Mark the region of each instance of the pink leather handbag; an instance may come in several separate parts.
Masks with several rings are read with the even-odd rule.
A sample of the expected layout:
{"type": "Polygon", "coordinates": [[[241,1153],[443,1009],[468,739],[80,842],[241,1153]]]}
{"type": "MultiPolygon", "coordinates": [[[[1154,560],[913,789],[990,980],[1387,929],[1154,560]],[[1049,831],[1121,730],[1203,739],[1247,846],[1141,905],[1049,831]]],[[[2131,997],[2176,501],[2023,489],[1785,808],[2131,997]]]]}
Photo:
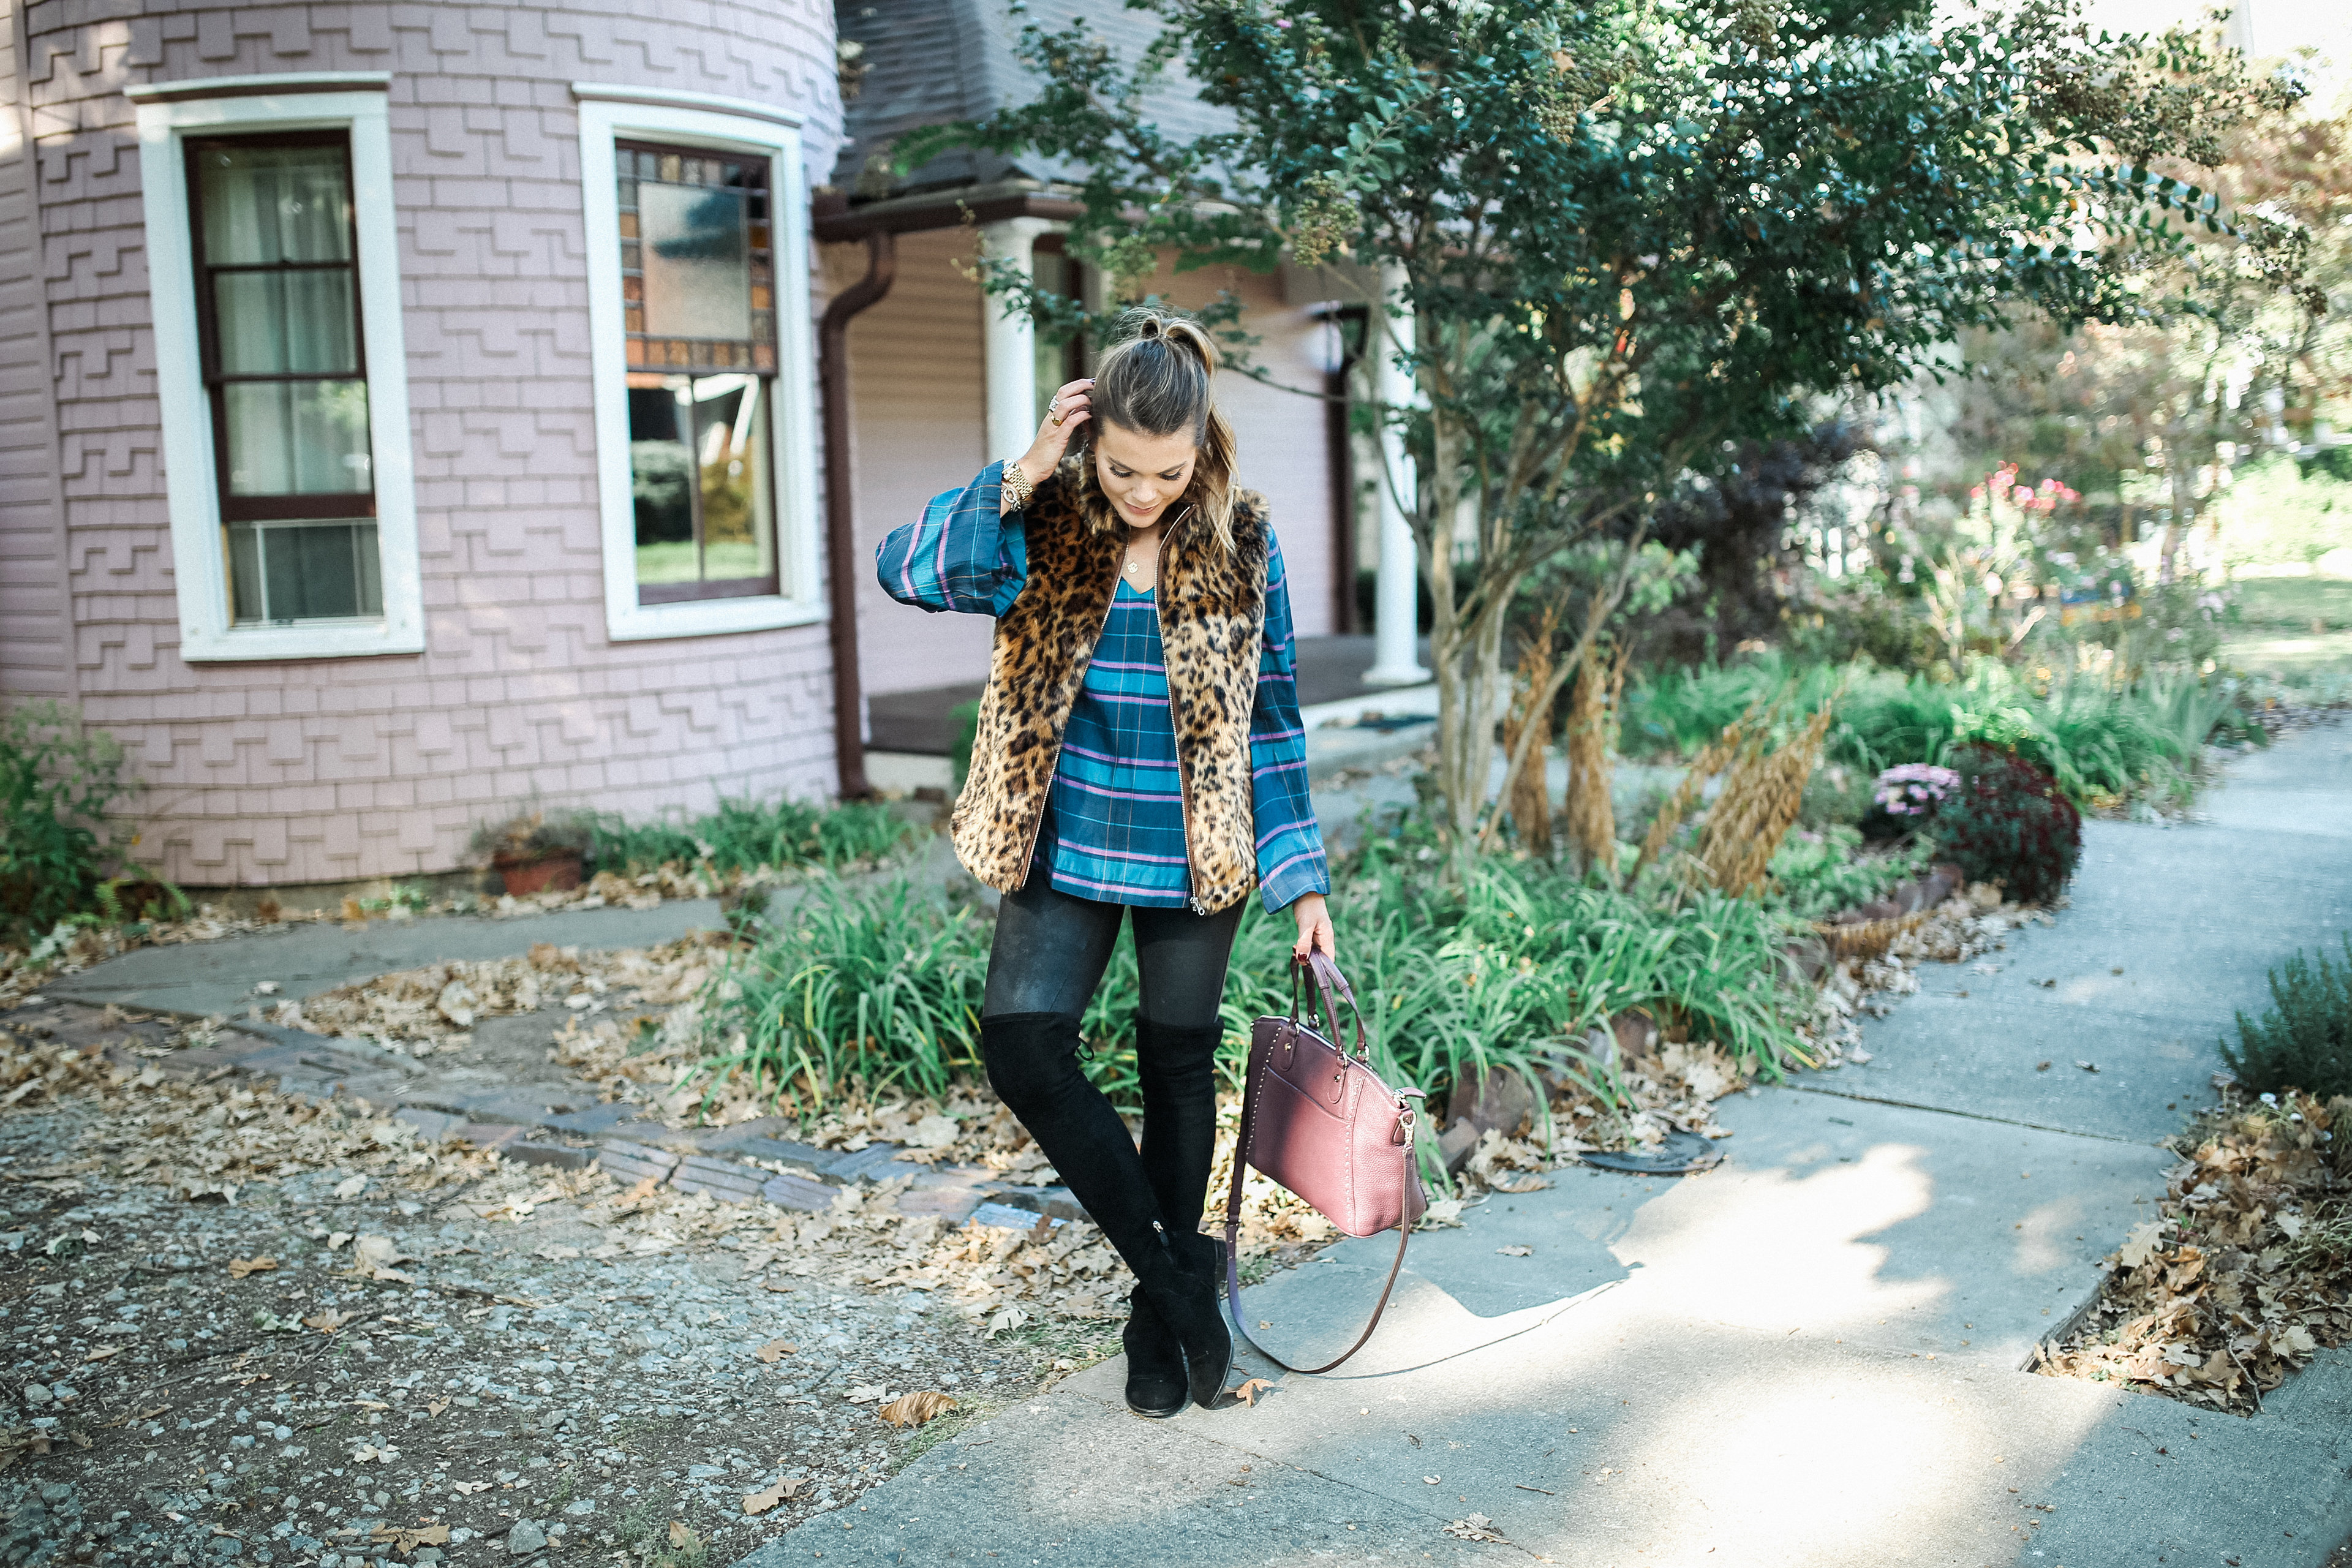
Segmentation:
{"type": "Polygon", "coordinates": [[[1377,1327],[1402,1266],[1411,1229],[1427,1207],[1417,1168],[1413,1137],[1422,1089],[1389,1088],[1368,1062],[1365,1026],[1348,983],[1329,956],[1314,949],[1304,966],[1294,958],[1291,1013],[1260,1017],[1254,1026],[1237,1152],[1225,1218],[1227,1293],[1235,1329],[1283,1370],[1315,1373],[1335,1369],[1362,1347],[1377,1327]],[[1344,1234],[1362,1237],[1397,1227],[1399,1248],[1369,1322],[1347,1352],[1318,1368],[1292,1367],[1249,1338],[1240,1305],[1236,1258],[1244,1163],[1306,1200],[1344,1234]],[[1329,1030],[1328,1037],[1297,1016],[1300,970],[1307,969],[1329,1030]],[[1332,1042],[1340,1037],[1335,994],[1355,1015],[1356,1037],[1353,1055],[1332,1042]]]}

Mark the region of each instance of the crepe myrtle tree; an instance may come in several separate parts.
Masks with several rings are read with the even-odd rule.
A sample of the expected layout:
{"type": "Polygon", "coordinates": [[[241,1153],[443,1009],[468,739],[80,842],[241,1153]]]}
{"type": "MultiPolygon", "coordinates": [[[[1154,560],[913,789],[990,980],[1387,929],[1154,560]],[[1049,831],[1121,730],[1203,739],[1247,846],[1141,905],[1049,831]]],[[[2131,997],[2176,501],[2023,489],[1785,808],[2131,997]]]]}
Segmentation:
{"type": "MultiPolygon", "coordinates": [[[[1802,431],[1821,394],[1871,392],[1905,381],[1964,330],[2023,304],[2072,322],[2137,311],[2126,255],[2179,243],[2179,221],[2221,222],[2202,191],[2146,172],[2150,160],[2218,156],[2215,126],[2279,91],[2190,32],[2119,40],[2089,33],[2067,0],[1939,6],[1881,0],[1129,0],[1161,20],[1157,39],[1129,61],[1085,24],[1024,26],[1019,47],[1041,81],[1036,97],[976,125],[941,127],[900,145],[908,167],[953,141],[1063,159],[1081,205],[1068,244],[1108,271],[1127,298],[1164,256],[1185,268],[1336,261],[1363,286],[1385,352],[1411,374],[1414,399],[1378,414],[1404,431],[1416,479],[1392,473],[1435,606],[1431,654],[1441,692],[1436,783],[1457,866],[1479,840],[1507,684],[1502,654],[1514,591],[1538,564],[1600,543],[1612,564],[1568,574],[1589,611],[1559,617],[1591,637],[1655,558],[1641,547],[1650,511],[1730,445],[1802,431]],[[1154,107],[1186,92],[1222,111],[1223,128],[1185,137],[1163,131],[1154,107]]],[[[1054,334],[1098,324],[1001,266],[986,283],[1054,334]]],[[[1542,734],[1528,726],[1511,766],[1540,765],[1542,734]]]]}

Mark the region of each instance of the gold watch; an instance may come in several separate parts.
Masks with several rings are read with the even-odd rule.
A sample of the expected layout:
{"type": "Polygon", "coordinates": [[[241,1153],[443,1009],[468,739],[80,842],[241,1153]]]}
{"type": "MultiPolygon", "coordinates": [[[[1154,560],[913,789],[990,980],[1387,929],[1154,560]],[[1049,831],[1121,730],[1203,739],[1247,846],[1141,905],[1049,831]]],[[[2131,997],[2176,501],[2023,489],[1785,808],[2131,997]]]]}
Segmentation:
{"type": "Polygon", "coordinates": [[[1008,460],[1003,465],[1001,484],[1003,489],[1011,493],[1013,510],[1024,510],[1034,492],[1034,486],[1016,461],[1008,460]]]}

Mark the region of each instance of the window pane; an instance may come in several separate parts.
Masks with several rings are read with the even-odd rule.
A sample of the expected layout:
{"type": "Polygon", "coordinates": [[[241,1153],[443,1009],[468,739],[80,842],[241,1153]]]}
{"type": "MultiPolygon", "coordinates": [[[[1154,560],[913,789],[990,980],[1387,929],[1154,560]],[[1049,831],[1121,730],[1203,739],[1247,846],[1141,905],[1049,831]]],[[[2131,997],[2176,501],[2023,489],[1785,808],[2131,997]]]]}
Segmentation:
{"type": "Polygon", "coordinates": [[[705,377],[696,384],[695,415],[703,515],[703,578],[709,582],[766,577],[774,571],[773,530],[769,501],[766,385],[752,376],[705,377]]]}
{"type": "Polygon", "coordinates": [[[656,336],[746,340],[751,329],[751,274],[744,195],[737,190],[646,183],[638,187],[638,206],[646,333],[656,336]]]}
{"type": "Polygon", "coordinates": [[[772,593],[777,569],[769,413],[772,382],[753,375],[660,376],[639,373],[630,377],[629,396],[636,576],[646,604],[735,592],[772,593]]]}
{"type": "Polygon", "coordinates": [[[285,624],[304,620],[374,616],[382,615],[381,573],[376,524],[370,522],[237,523],[229,525],[234,618],[238,625],[285,624]]]}
{"type": "Polygon", "coordinates": [[[338,269],[289,272],[230,272],[215,275],[221,373],[231,375],[311,373],[351,374],[358,369],[356,322],[351,270],[338,269]]]}
{"type": "Polygon", "coordinates": [[[366,492],[373,489],[365,383],[356,380],[310,382],[231,383],[223,388],[230,494],[269,495],[366,492]]]}
{"type": "Polygon", "coordinates": [[[653,379],[656,384],[629,388],[631,453],[636,548],[636,574],[639,584],[669,584],[698,581],[700,572],[693,529],[693,451],[689,442],[685,378],[653,379]]]}
{"type": "Polygon", "coordinates": [[[346,173],[347,149],[340,145],[293,146],[241,145],[207,142],[197,153],[206,262],[213,266],[263,265],[285,261],[340,261],[351,259],[352,226],[346,173]]]}
{"type": "Polygon", "coordinates": [[[264,620],[266,605],[261,568],[259,530],[249,524],[230,524],[226,530],[230,566],[231,623],[242,625],[258,624],[264,620]]]}

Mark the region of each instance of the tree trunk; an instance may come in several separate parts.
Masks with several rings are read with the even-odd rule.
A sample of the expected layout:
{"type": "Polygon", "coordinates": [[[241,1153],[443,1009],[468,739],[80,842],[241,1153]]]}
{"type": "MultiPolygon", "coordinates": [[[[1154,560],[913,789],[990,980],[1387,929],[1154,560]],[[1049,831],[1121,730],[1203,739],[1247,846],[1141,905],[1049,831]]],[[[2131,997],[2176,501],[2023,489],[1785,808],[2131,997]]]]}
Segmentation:
{"type": "Polygon", "coordinates": [[[2177,553],[2194,513],[2193,476],[2189,469],[2181,451],[2182,443],[2168,442],[2166,459],[2172,502],[2160,550],[2158,583],[2168,585],[2175,580],[2177,553]]]}
{"type": "MultiPolygon", "coordinates": [[[[1455,577],[1461,491],[1460,461],[1463,438],[1454,420],[1444,409],[1444,386],[1432,387],[1432,460],[1422,479],[1420,501],[1426,518],[1427,567],[1433,599],[1432,661],[1439,689],[1437,784],[1453,873],[1458,881],[1475,853],[1478,821],[1492,749],[1491,689],[1480,658],[1486,643],[1477,622],[1465,625],[1459,610],[1455,577]]],[[[1433,323],[1420,322],[1415,343],[1425,353],[1444,343],[1433,323]]],[[[1425,363],[1423,376],[1433,375],[1425,363]]]]}

